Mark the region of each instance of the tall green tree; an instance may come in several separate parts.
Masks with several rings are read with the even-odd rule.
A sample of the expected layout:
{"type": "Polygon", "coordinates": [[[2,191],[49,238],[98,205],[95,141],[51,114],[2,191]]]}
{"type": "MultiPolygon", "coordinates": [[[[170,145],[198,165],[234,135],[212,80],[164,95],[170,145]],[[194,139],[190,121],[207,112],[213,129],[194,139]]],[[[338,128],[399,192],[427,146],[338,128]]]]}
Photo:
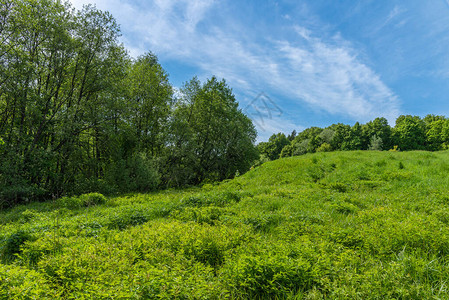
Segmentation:
{"type": "Polygon", "coordinates": [[[168,169],[165,175],[165,179],[168,185],[197,184],[206,180],[219,180],[231,177],[237,172],[246,172],[257,157],[256,150],[254,144],[256,137],[256,131],[250,119],[238,108],[238,104],[231,90],[224,80],[219,81],[216,77],[212,77],[203,84],[195,77],[182,88],[182,96],[176,103],[171,125],[171,137],[168,148],[167,163],[168,169]]]}
{"type": "Polygon", "coordinates": [[[398,145],[401,150],[424,150],[426,147],[426,127],[424,121],[418,116],[402,115],[397,118],[395,127],[394,128],[394,138],[398,145]]]}
{"type": "Polygon", "coordinates": [[[363,137],[362,126],[358,123],[360,122],[356,122],[350,129],[346,139],[343,143],[342,145],[342,149],[345,150],[362,150],[364,145],[363,141],[363,137]]]}
{"type": "Polygon", "coordinates": [[[129,91],[128,100],[131,106],[131,110],[130,121],[135,130],[135,136],[139,143],[138,148],[148,150],[150,155],[154,156],[160,155],[165,143],[167,132],[165,129],[168,125],[168,121],[173,103],[173,89],[168,79],[168,75],[159,63],[156,56],[152,52],[139,57],[133,63],[129,71],[128,78],[126,84],[129,91]]]}
{"type": "Polygon", "coordinates": [[[338,124],[334,124],[328,128],[334,131],[333,139],[332,139],[331,143],[332,149],[337,150],[349,150],[348,147],[348,142],[350,139],[351,126],[339,123],[338,124]]]}
{"type": "Polygon", "coordinates": [[[288,145],[290,145],[290,141],[289,140],[285,135],[284,133],[280,133],[276,134],[273,134],[266,143],[259,143],[258,148],[259,152],[263,155],[267,156],[270,160],[274,160],[279,158],[283,149],[288,145]]]}
{"type": "Polygon", "coordinates": [[[381,143],[382,146],[382,150],[388,150],[392,148],[392,130],[388,123],[387,119],[383,118],[377,118],[362,126],[363,136],[363,149],[367,149],[371,146],[371,142],[376,140],[376,150],[381,143]]]}
{"type": "Polygon", "coordinates": [[[100,177],[107,162],[105,151],[108,139],[105,133],[113,116],[110,111],[121,98],[111,94],[115,84],[125,77],[123,63],[126,58],[126,53],[118,42],[119,28],[112,16],[89,5],[79,12],[73,12],[69,4],[51,0],[13,0],[2,2],[0,19],[4,20],[1,26],[0,38],[3,42],[0,55],[1,64],[0,107],[0,133],[7,143],[7,147],[3,147],[3,159],[0,167],[3,174],[7,174],[0,184],[6,186],[1,197],[14,198],[18,200],[39,194],[59,194],[77,186],[84,179],[100,177]]]}
{"type": "Polygon", "coordinates": [[[441,150],[444,149],[443,141],[444,143],[444,137],[443,130],[445,126],[446,120],[442,119],[436,119],[438,120],[434,120],[427,124],[426,129],[426,141],[427,149],[433,151],[441,150]]]}

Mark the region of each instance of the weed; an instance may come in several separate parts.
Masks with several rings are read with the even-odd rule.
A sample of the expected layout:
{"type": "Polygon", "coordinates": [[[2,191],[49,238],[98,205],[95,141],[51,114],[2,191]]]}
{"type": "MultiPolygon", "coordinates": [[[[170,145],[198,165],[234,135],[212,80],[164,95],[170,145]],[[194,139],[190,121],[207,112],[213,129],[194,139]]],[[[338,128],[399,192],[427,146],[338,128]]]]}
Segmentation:
{"type": "Polygon", "coordinates": [[[87,194],[77,197],[66,197],[50,202],[33,203],[0,211],[0,299],[116,299],[380,299],[449,299],[449,292],[445,287],[449,279],[447,260],[449,253],[449,201],[447,171],[449,160],[447,151],[433,153],[417,152],[358,151],[311,154],[268,162],[233,180],[182,190],[170,190],[148,194],[133,194],[107,199],[100,194],[87,194]]]}

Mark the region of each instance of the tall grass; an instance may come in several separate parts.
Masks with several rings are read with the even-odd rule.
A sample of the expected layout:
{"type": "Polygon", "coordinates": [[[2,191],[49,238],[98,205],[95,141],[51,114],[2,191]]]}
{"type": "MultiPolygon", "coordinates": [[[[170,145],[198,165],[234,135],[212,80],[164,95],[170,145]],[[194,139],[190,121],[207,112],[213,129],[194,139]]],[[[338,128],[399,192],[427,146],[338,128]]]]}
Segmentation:
{"type": "Polygon", "coordinates": [[[449,279],[448,257],[449,253],[449,152],[399,152],[358,151],[311,154],[268,162],[233,180],[192,189],[110,198],[95,194],[57,200],[53,203],[33,203],[0,212],[0,299],[44,299],[67,298],[107,299],[150,299],[155,298],[176,299],[221,299],[225,298],[248,299],[444,299],[449,298],[447,283],[449,279]]]}

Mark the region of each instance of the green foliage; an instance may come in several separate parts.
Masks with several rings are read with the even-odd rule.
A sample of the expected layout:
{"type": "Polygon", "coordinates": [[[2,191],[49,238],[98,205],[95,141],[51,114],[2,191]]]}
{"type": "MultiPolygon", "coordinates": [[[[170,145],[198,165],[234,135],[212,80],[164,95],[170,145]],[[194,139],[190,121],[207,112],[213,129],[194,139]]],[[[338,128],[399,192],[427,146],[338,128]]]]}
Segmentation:
{"type": "Polygon", "coordinates": [[[21,253],[22,251],[22,245],[27,241],[31,240],[32,236],[27,232],[22,230],[19,230],[9,235],[4,242],[1,248],[1,259],[4,261],[10,261],[15,259],[17,254],[21,253]]]}
{"type": "MultiPolygon", "coordinates": [[[[442,116],[429,115],[422,119],[418,116],[402,115],[397,118],[395,127],[391,128],[385,118],[377,118],[367,123],[362,125],[357,122],[352,126],[341,124],[334,124],[326,128],[311,127],[306,129],[298,134],[290,142],[286,144],[280,153],[280,157],[287,157],[308,154],[306,153],[324,152],[344,150],[387,150],[391,149],[412,150],[422,150],[437,151],[449,148],[449,120],[442,116]]],[[[279,133],[271,137],[269,142],[263,142],[258,145],[259,150],[263,153],[264,157],[269,157],[271,160],[279,158],[275,155],[267,156],[269,148],[274,153],[276,153],[274,143],[276,137],[279,139],[283,134],[279,133]]]]}
{"type": "Polygon", "coordinates": [[[8,266],[0,264],[0,299],[56,299],[61,297],[62,295],[55,291],[47,280],[45,275],[39,272],[18,266],[8,266]]]}
{"type": "Polygon", "coordinates": [[[258,160],[255,161],[252,167],[253,168],[254,168],[263,164],[266,162],[270,161],[270,160],[266,155],[262,154],[263,155],[260,155],[258,160]]]}
{"type": "Polygon", "coordinates": [[[399,148],[403,150],[425,150],[425,140],[426,136],[425,131],[425,123],[419,117],[407,115],[408,116],[401,116],[396,120],[396,124],[394,130],[394,134],[395,138],[398,142],[399,148]]]}
{"type": "Polygon", "coordinates": [[[99,193],[87,193],[89,194],[84,194],[77,197],[63,197],[57,200],[56,203],[57,206],[63,208],[72,209],[76,209],[80,208],[93,206],[98,205],[105,204],[107,200],[106,197],[99,193]]]}
{"type": "Polygon", "coordinates": [[[245,173],[257,158],[255,146],[256,132],[251,120],[240,110],[231,89],[225,82],[213,77],[201,85],[195,77],[176,98],[168,75],[151,52],[132,60],[119,41],[119,26],[110,14],[99,10],[94,5],[87,5],[77,12],[67,1],[45,0],[11,0],[0,4],[0,73],[2,77],[0,89],[0,187],[0,208],[67,195],[77,195],[90,192],[109,194],[151,191],[161,187],[188,185],[231,178],[237,173],[245,173]]]}
{"type": "Polygon", "coordinates": [[[273,298],[280,297],[300,291],[309,289],[314,283],[311,271],[311,266],[308,261],[300,259],[294,259],[282,254],[272,254],[274,255],[254,256],[242,255],[233,265],[224,271],[228,278],[231,294],[237,297],[242,296],[249,298],[273,298]]]}
{"type": "Polygon", "coordinates": [[[224,215],[229,213],[227,209],[220,207],[212,206],[207,207],[185,207],[181,209],[173,211],[170,216],[175,219],[186,222],[191,221],[201,224],[206,224],[215,225],[219,224],[220,219],[224,215]]]}
{"type": "Polygon", "coordinates": [[[88,194],[84,194],[80,196],[79,197],[80,200],[83,206],[87,207],[91,206],[98,205],[106,203],[107,200],[102,194],[98,193],[90,193],[88,194]]]}
{"type": "Polygon", "coordinates": [[[181,198],[179,206],[182,207],[195,207],[208,206],[212,205],[222,207],[226,205],[231,203],[235,203],[240,201],[240,195],[237,193],[229,191],[217,193],[209,193],[204,195],[198,196],[190,196],[186,198],[181,198]]]}
{"type": "Polygon", "coordinates": [[[270,137],[268,142],[266,143],[259,143],[258,146],[259,151],[262,155],[266,155],[270,160],[274,160],[279,158],[281,155],[281,153],[284,148],[285,147],[290,144],[290,142],[288,138],[282,133],[277,133],[279,134],[274,134],[270,137]]]}
{"type": "MultiPolygon", "coordinates": [[[[362,127],[363,135],[367,146],[374,146],[381,149],[369,149],[372,150],[388,150],[395,142],[392,141],[392,128],[388,125],[388,121],[384,118],[377,118],[369,122],[362,127]],[[372,143],[374,139],[381,139],[378,142],[382,141],[382,145],[378,144],[376,145],[372,143]]],[[[362,149],[366,149],[365,147],[362,149]]]]}
{"type": "Polygon", "coordinates": [[[148,158],[148,156],[143,153],[136,153],[129,157],[125,160],[121,159],[111,163],[111,165],[107,167],[105,177],[108,183],[114,187],[114,190],[124,192],[146,192],[154,190],[157,188],[160,182],[160,176],[155,166],[155,162],[148,158]]]}
{"type": "Polygon", "coordinates": [[[332,149],[331,145],[327,143],[324,143],[316,149],[316,152],[328,152],[332,151],[332,149]]]}
{"type": "Polygon", "coordinates": [[[381,138],[375,135],[371,137],[370,143],[368,149],[369,150],[381,151],[383,148],[383,142],[381,138]]]}
{"type": "Polygon", "coordinates": [[[449,246],[448,183],[446,174],[449,167],[447,152],[394,152],[366,151],[340,152],[310,154],[267,162],[232,180],[199,188],[128,195],[105,199],[101,194],[87,194],[76,197],[67,197],[44,203],[36,202],[0,211],[0,247],[1,251],[0,278],[0,298],[48,298],[55,299],[78,298],[101,298],[266,299],[280,298],[285,299],[317,298],[328,299],[388,299],[392,298],[417,299],[447,298],[449,294],[444,287],[449,277],[447,258],[449,246]]]}
{"type": "Polygon", "coordinates": [[[180,98],[176,101],[171,124],[171,133],[166,151],[164,166],[163,182],[169,186],[182,186],[188,184],[195,184],[231,178],[235,175],[237,171],[241,173],[246,172],[257,158],[257,151],[254,145],[256,137],[256,131],[252,122],[239,108],[231,89],[224,80],[219,81],[216,77],[212,77],[203,84],[195,77],[182,88],[180,98]]]}

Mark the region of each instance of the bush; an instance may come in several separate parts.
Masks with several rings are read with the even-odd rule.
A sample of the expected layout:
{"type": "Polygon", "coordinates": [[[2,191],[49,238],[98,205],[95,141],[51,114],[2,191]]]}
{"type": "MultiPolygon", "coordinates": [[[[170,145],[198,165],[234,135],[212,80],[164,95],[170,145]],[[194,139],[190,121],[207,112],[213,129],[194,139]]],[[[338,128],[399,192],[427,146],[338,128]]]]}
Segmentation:
{"type": "Polygon", "coordinates": [[[82,207],[83,206],[81,201],[79,197],[63,197],[56,200],[56,202],[58,207],[70,209],[77,209],[82,207]]]}
{"type": "Polygon", "coordinates": [[[71,209],[76,209],[84,207],[88,207],[98,205],[104,204],[108,201],[107,200],[105,196],[99,193],[87,193],[89,194],[84,194],[77,197],[63,197],[57,200],[57,204],[59,207],[71,209]]]}
{"type": "Polygon", "coordinates": [[[148,210],[140,209],[127,209],[115,214],[110,216],[106,226],[110,229],[117,229],[122,230],[130,226],[134,226],[142,224],[152,219],[151,214],[148,210]]]}
{"type": "Polygon", "coordinates": [[[282,298],[293,292],[304,291],[312,287],[314,280],[312,275],[310,263],[300,258],[293,259],[281,254],[272,254],[274,255],[254,256],[243,255],[239,260],[228,265],[224,272],[232,294],[237,298],[246,298],[259,299],[282,298]]]}
{"type": "Polygon", "coordinates": [[[52,233],[51,235],[46,235],[43,237],[33,241],[29,241],[26,243],[26,247],[23,247],[22,252],[20,256],[21,263],[27,265],[31,267],[35,267],[41,258],[46,255],[54,254],[62,249],[61,238],[56,239],[52,233]]]}
{"type": "Polygon", "coordinates": [[[56,299],[62,296],[53,288],[49,284],[44,275],[34,270],[25,269],[19,266],[5,265],[0,265],[0,299],[56,299]]]}
{"type": "Polygon", "coordinates": [[[243,223],[252,226],[254,230],[263,232],[267,232],[281,223],[285,217],[278,214],[269,213],[265,213],[257,216],[251,216],[244,219],[243,223]]]}
{"type": "Polygon", "coordinates": [[[143,153],[137,153],[126,160],[119,160],[111,164],[106,173],[106,179],[111,185],[115,186],[118,191],[123,193],[130,192],[146,192],[154,190],[158,187],[160,180],[160,176],[156,169],[154,162],[143,153]]]}
{"type": "Polygon", "coordinates": [[[79,197],[83,206],[87,207],[92,206],[103,204],[105,204],[107,200],[106,197],[99,193],[87,193],[89,194],[84,194],[79,197]]]}
{"type": "Polygon", "coordinates": [[[330,189],[332,189],[339,192],[344,193],[348,191],[348,186],[343,183],[337,182],[335,183],[333,183],[329,185],[330,189]]]}
{"type": "Polygon", "coordinates": [[[188,221],[193,221],[198,223],[203,225],[203,223],[213,225],[217,224],[219,220],[221,215],[228,212],[225,208],[211,206],[209,207],[187,207],[183,209],[174,211],[171,213],[171,217],[178,220],[187,222],[188,221]]]}
{"type": "Polygon", "coordinates": [[[379,137],[375,135],[370,139],[370,143],[368,147],[368,150],[381,151],[383,150],[383,142],[382,138],[379,137]]]}
{"type": "Polygon", "coordinates": [[[331,145],[327,143],[323,143],[321,146],[316,149],[316,152],[328,152],[332,151],[332,147],[331,145]]]}
{"type": "Polygon", "coordinates": [[[186,197],[181,199],[179,207],[181,208],[186,207],[193,207],[212,206],[210,205],[221,207],[226,206],[226,205],[239,202],[241,198],[240,194],[234,192],[228,191],[223,192],[202,194],[191,196],[186,197]]]}
{"type": "Polygon", "coordinates": [[[337,202],[332,204],[332,207],[339,213],[346,214],[350,214],[356,212],[358,209],[358,207],[351,203],[349,203],[345,201],[339,201],[337,202]]]}
{"type": "Polygon", "coordinates": [[[1,256],[3,261],[10,261],[15,259],[16,255],[22,252],[21,246],[27,241],[32,240],[33,237],[27,232],[22,230],[20,230],[10,235],[6,240],[2,248],[1,249],[1,256]]]}
{"type": "Polygon", "coordinates": [[[255,168],[271,160],[264,154],[261,154],[259,158],[259,159],[256,160],[253,164],[251,168],[255,168]]]}

